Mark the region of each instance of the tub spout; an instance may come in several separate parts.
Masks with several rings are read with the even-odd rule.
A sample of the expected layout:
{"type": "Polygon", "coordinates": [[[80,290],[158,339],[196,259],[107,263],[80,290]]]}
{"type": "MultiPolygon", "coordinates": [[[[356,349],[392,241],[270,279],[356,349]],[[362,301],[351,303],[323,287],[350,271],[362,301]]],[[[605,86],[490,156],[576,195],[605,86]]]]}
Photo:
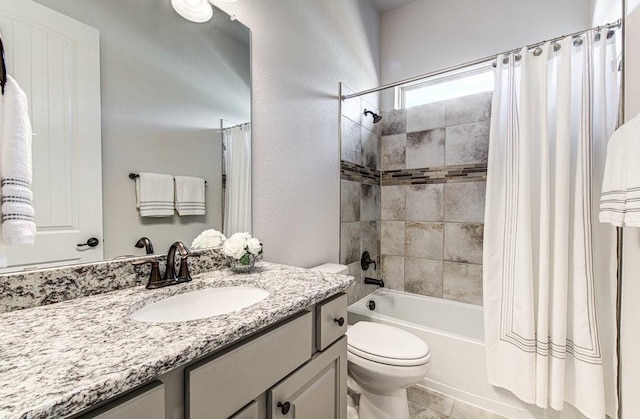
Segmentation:
{"type": "Polygon", "coordinates": [[[378,279],[367,277],[365,277],[364,282],[365,284],[376,285],[380,287],[384,287],[384,282],[382,279],[378,279]]]}

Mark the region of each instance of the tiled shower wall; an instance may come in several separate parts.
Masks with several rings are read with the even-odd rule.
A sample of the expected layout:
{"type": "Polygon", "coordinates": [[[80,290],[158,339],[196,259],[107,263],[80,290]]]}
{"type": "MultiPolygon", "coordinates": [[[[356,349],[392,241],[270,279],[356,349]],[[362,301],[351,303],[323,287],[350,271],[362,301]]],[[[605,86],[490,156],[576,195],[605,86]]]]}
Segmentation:
{"type": "MultiPolygon", "coordinates": [[[[356,284],[347,291],[349,303],[356,301],[374,290],[377,286],[363,285],[365,276],[379,278],[380,267],[380,223],[381,205],[380,200],[381,192],[379,167],[380,159],[380,123],[374,124],[371,115],[364,116],[365,109],[378,113],[378,109],[362,98],[354,98],[342,101],[341,179],[341,216],[340,247],[341,263],[349,266],[349,274],[356,278],[356,284]],[[360,263],[361,255],[366,249],[377,263],[378,270],[374,270],[372,265],[366,272],[361,269],[360,263]]],[[[343,87],[343,94],[352,93],[343,87]]]]}
{"type": "Polygon", "coordinates": [[[441,298],[482,305],[482,247],[486,169],[492,92],[488,92],[385,113],[381,124],[381,250],[381,275],[389,288],[441,298]]]}

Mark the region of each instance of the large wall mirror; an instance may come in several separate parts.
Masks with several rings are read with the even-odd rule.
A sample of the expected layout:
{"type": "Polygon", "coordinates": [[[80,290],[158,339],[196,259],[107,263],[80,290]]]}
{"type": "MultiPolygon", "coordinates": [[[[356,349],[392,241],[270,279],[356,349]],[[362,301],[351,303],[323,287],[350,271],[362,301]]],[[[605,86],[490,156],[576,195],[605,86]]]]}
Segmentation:
{"type": "Polygon", "coordinates": [[[215,7],[213,18],[205,23],[192,23],[174,12],[170,0],[0,0],[0,28],[7,53],[7,68],[28,96],[34,136],[34,199],[38,229],[35,247],[9,248],[7,272],[32,268],[86,262],[145,253],[133,245],[143,236],[150,238],[157,253],[164,253],[173,242],[179,240],[188,245],[203,230],[212,228],[230,233],[251,228],[250,123],[251,109],[250,32],[247,27],[215,7]],[[136,206],[136,182],[128,176],[141,172],[199,177],[206,180],[205,196],[206,214],[196,216],[142,217],[136,206]],[[80,246],[92,237],[98,238],[99,246],[80,246]],[[245,181],[236,182],[234,173],[245,181]]]}

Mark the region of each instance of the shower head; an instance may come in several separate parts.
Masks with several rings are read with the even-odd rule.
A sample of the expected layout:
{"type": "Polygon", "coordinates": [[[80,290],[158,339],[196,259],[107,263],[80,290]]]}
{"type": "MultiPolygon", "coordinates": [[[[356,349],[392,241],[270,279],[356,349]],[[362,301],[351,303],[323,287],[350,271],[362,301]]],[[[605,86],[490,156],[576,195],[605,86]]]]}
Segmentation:
{"type": "Polygon", "coordinates": [[[365,108],[364,113],[365,117],[366,115],[371,114],[373,118],[373,122],[374,124],[379,122],[382,118],[383,117],[373,112],[366,109],[365,108]]]}

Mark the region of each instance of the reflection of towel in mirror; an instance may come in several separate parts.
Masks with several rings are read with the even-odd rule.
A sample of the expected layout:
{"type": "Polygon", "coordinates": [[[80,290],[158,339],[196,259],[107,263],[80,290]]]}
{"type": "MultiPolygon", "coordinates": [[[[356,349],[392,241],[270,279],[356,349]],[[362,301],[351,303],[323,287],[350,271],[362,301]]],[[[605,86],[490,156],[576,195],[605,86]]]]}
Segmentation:
{"type": "Polygon", "coordinates": [[[181,176],[175,176],[175,184],[176,194],[175,207],[180,216],[191,215],[205,215],[206,210],[205,203],[205,183],[204,179],[195,177],[181,176]]]}
{"type": "MultiPolygon", "coordinates": [[[[33,244],[35,239],[36,229],[34,218],[33,196],[31,188],[32,180],[32,131],[28,113],[28,104],[27,97],[13,78],[8,75],[5,92],[0,107],[1,177],[2,205],[2,245],[33,244]]],[[[0,264],[6,263],[4,252],[0,252],[0,264]]]]}
{"type": "Polygon", "coordinates": [[[142,217],[168,217],[173,215],[174,211],[174,191],[173,176],[167,174],[145,173],[140,173],[136,180],[137,206],[142,217]]]}

